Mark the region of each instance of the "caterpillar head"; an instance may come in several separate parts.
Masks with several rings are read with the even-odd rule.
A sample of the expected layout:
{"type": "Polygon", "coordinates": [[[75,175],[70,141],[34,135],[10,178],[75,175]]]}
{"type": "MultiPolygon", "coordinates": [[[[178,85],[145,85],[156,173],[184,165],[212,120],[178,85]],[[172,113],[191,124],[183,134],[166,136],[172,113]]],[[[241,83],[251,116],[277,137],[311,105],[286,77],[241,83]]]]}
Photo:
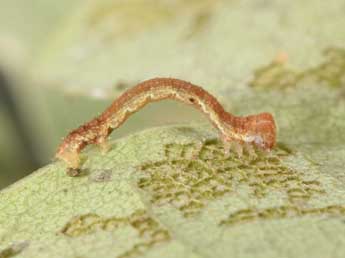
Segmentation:
{"type": "Polygon", "coordinates": [[[65,162],[68,168],[77,169],[79,168],[80,162],[79,154],[80,144],[72,142],[74,140],[69,138],[71,137],[67,137],[64,142],[60,145],[54,157],[65,162]]]}

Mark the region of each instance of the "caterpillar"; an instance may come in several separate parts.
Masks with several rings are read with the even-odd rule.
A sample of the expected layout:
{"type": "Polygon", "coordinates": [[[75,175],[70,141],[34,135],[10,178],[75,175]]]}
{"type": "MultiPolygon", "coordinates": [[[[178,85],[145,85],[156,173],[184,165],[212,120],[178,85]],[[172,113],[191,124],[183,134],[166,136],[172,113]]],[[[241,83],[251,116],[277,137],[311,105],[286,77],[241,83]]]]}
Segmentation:
{"type": "Polygon", "coordinates": [[[269,113],[263,113],[241,117],[226,112],[217,99],[205,90],[198,86],[183,80],[171,78],[154,78],[140,83],[126,91],[111,104],[105,111],[95,118],[69,133],[64,139],[58,148],[55,156],[57,159],[65,161],[69,169],[78,169],[80,166],[79,152],[89,144],[98,144],[105,152],[108,148],[106,140],[109,134],[124,123],[130,115],[136,112],[149,103],[166,99],[171,99],[183,102],[196,108],[206,115],[214,127],[218,130],[221,141],[224,143],[225,150],[229,150],[232,142],[253,144],[265,150],[271,150],[274,146],[276,142],[276,126],[273,116],[269,113]]]}

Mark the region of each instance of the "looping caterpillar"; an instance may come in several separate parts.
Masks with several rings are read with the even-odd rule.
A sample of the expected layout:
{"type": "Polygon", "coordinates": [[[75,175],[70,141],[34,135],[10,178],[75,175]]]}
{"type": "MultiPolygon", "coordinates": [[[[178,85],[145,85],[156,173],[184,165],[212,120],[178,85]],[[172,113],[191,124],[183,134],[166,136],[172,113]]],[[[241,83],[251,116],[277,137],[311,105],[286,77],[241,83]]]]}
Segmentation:
{"type": "Polygon", "coordinates": [[[251,143],[265,150],[270,150],[274,147],[276,140],[276,128],[273,116],[269,113],[263,113],[243,117],[235,116],[225,111],[216,98],[200,87],[179,79],[167,78],[154,78],[140,83],[134,87],[126,91],[109,106],[102,114],[69,133],[58,148],[55,157],[66,162],[69,168],[74,169],[78,169],[80,165],[79,154],[81,150],[90,144],[98,144],[103,150],[107,150],[106,140],[109,134],[115,129],[122,125],[130,115],[149,103],[165,99],[171,99],[183,102],[193,106],[203,112],[209,119],[213,125],[219,132],[220,137],[227,151],[232,142],[251,143]]]}

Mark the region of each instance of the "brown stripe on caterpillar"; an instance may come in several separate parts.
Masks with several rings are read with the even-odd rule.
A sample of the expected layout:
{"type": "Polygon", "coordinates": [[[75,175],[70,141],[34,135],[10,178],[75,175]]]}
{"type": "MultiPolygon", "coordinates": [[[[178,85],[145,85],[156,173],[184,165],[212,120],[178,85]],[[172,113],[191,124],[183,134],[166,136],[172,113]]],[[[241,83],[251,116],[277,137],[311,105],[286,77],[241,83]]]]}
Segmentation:
{"type": "Polygon", "coordinates": [[[81,150],[90,144],[98,144],[103,150],[107,150],[106,140],[109,134],[115,129],[125,122],[130,115],[149,103],[165,99],[171,99],[183,102],[193,106],[203,112],[209,119],[213,125],[219,132],[220,137],[227,151],[232,141],[244,143],[251,143],[265,150],[269,150],[274,147],[276,140],[276,128],[273,116],[269,113],[264,113],[242,117],[233,115],[225,111],[224,109],[214,96],[198,86],[182,80],[170,78],[154,78],[140,83],[134,87],[126,91],[109,106],[102,114],[69,133],[62,142],[57,151],[55,157],[66,162],[69,168],[74,169],[78,169],[80,165],[79,154],[81,150]]]}

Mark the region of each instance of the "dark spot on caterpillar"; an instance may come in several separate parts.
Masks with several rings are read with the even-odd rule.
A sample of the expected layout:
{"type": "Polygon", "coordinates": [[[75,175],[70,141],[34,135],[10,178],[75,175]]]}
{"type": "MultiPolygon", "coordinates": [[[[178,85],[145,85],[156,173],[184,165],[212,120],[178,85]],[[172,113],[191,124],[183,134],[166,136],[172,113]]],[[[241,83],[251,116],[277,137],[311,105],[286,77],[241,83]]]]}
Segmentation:
{"type": "Polygon", "coordinates": [[[195,101],[195,99],[193,98],[189,98],[189,101],[192,103],[196,102],[195,101]]]}

